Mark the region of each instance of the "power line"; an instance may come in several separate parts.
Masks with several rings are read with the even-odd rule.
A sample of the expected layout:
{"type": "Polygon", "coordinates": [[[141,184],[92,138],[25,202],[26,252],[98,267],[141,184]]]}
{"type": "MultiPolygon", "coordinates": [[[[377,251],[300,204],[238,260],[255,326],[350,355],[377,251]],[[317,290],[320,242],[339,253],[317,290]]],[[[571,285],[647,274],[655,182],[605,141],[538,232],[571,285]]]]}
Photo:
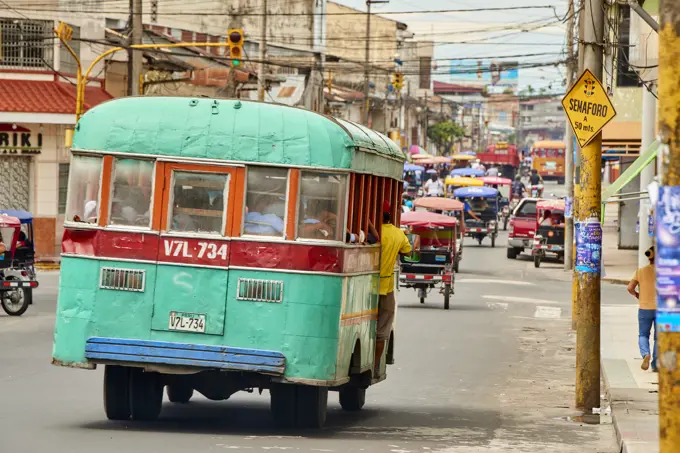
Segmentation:
{"type": "MultiPolygon", "coordinates": [[[[452,9],[422,10],[388,11],[380,12],[380,16],[391,15],[445,14],[448,13],[463,13],[486,12],[502,11],[548,9],[555,11],[555,7],[551,5],[529,5],[525,6],[501,7],[474,8],[452,9]]],[[[89,14],[120,14],[129,15],[129,11],[124,9],[110,11],[100,10],[75,10],[52,8],[38,8],[19,7],[11,9],[18,11],[43,12],[63,12],[89,14]]],[[[229,13],[185,11],[158,13],[159,16],[226,16],[255,17],[264,16],[262,12],[244,13],[235,12],[229,13]]],[[[356,11],[351,12],[323,13],[290,13],[286,12],[276,13],[270,13],[269,16],[291,16],[295,17],[302,16],[365,16],[366,12],[356,11]]]]}

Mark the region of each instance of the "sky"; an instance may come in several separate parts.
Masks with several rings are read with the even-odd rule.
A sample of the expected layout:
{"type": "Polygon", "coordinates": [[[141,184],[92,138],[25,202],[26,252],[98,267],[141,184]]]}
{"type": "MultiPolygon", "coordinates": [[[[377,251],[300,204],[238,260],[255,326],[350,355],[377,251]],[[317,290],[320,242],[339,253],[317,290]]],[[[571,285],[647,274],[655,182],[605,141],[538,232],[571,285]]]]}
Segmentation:
{"type": "MultiPolygon", "coordinates": [[[[372,4],[372,13],[395,11],[416,11],[429,10],[554,5],[558,19],[552,9],[526,9],[511,11],[487,11],[451,13],[390,15],[384,16],[407,24],[409,31],[415,33],[415,39],[435,41],[435,57],[438,68],[432,79],[442,81],[452,81],[447,69],[451,63],[445,59],[470,57],[482,59],[507,55],[544,54],[510,59],[523,64],[554,62],[565,58],[566,25],[558,20],[565,17],[568,7],[568,0],[426,0],[390,0],[388,4],[372,4]],[[476,41],[476,44],[450,44],[461,41],[476,41]]],[[[564,92],[563,81],[566,75],[564,66],[558,67],[551,66],[540,68],[519,68],[519,90],[530,85],[538,91],[542,86],[554,93],[564,92]]],[[[362,10],[366,10],[365,0],[333,0],[338,3],[362,10]]],[[[463,63],[472,64],[474,59],[463,63]]]]}

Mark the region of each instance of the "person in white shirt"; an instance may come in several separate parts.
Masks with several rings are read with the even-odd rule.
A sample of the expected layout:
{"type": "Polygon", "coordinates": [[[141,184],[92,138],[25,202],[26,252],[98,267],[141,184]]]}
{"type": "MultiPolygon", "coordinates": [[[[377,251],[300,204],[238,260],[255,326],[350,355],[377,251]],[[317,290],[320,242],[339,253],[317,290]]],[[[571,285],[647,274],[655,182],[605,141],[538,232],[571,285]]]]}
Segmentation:
{"type": "Polygon", "coordinates": [[[439,179],[437,174],[431,174],[431,179],[426,182],[424,186],[425,195],[432,197],[439,197],[443,196],[444,192],[444,186],[443,182],[439,179]]]}
{"type": "Polygon", "coordinates": [[[487,176],[493,177],[497,177],[499,176],[499,172],[498,168],[495,167],[495,165],[493,165],[487,170],[486,175],[487,176]]]}

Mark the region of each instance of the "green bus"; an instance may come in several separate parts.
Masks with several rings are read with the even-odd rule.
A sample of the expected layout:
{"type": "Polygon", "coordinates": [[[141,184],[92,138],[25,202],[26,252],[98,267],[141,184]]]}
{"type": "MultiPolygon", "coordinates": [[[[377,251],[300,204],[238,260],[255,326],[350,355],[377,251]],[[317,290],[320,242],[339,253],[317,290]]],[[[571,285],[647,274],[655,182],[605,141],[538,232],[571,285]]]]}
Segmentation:
{"type": "Polygon", "coordinates": [[[374,364],[378,300],[380,244],[366,240],[373,226],[380,232],[382,200],[388,200],[398,225],[405,156],[397,145],[381,134],[354,123],[287,106],[237,100],[173,97],[133,97],[109,101],[88,111],[77,124],[72,149],[52,364],[89,370],[103,364],[105,416],[114,420],[150,420],[159,417],[165,389],[170,402],[188,403],[195,390],[211,400],[225,400],[238,391],[270,390],[272,415],[279,424],[300,427],[320,427],[325,423],[328,391],[337,391],[344,410],[361,410],[367,387],[386,378],[386,364],[393,362],[394,334],[378,364],[374,364]]]}

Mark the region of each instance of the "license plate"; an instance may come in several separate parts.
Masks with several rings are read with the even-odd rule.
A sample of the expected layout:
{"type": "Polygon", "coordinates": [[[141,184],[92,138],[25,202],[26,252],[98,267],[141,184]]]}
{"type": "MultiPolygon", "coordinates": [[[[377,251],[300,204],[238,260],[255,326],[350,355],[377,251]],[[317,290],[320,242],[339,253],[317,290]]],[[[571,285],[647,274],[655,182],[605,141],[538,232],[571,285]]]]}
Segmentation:
{"type": "Polygon", "coordinates": [[[436,255],[435,260],[438,262],[445,262],[446,260],[446,256],[444,255],[436,255]]]}
{"type": "Polygon", "coordinates": [[[169,319],[169,330],[203,333],[205,332],[206,315],[200,314],[180,312],[171,312],[169,319]]]}

